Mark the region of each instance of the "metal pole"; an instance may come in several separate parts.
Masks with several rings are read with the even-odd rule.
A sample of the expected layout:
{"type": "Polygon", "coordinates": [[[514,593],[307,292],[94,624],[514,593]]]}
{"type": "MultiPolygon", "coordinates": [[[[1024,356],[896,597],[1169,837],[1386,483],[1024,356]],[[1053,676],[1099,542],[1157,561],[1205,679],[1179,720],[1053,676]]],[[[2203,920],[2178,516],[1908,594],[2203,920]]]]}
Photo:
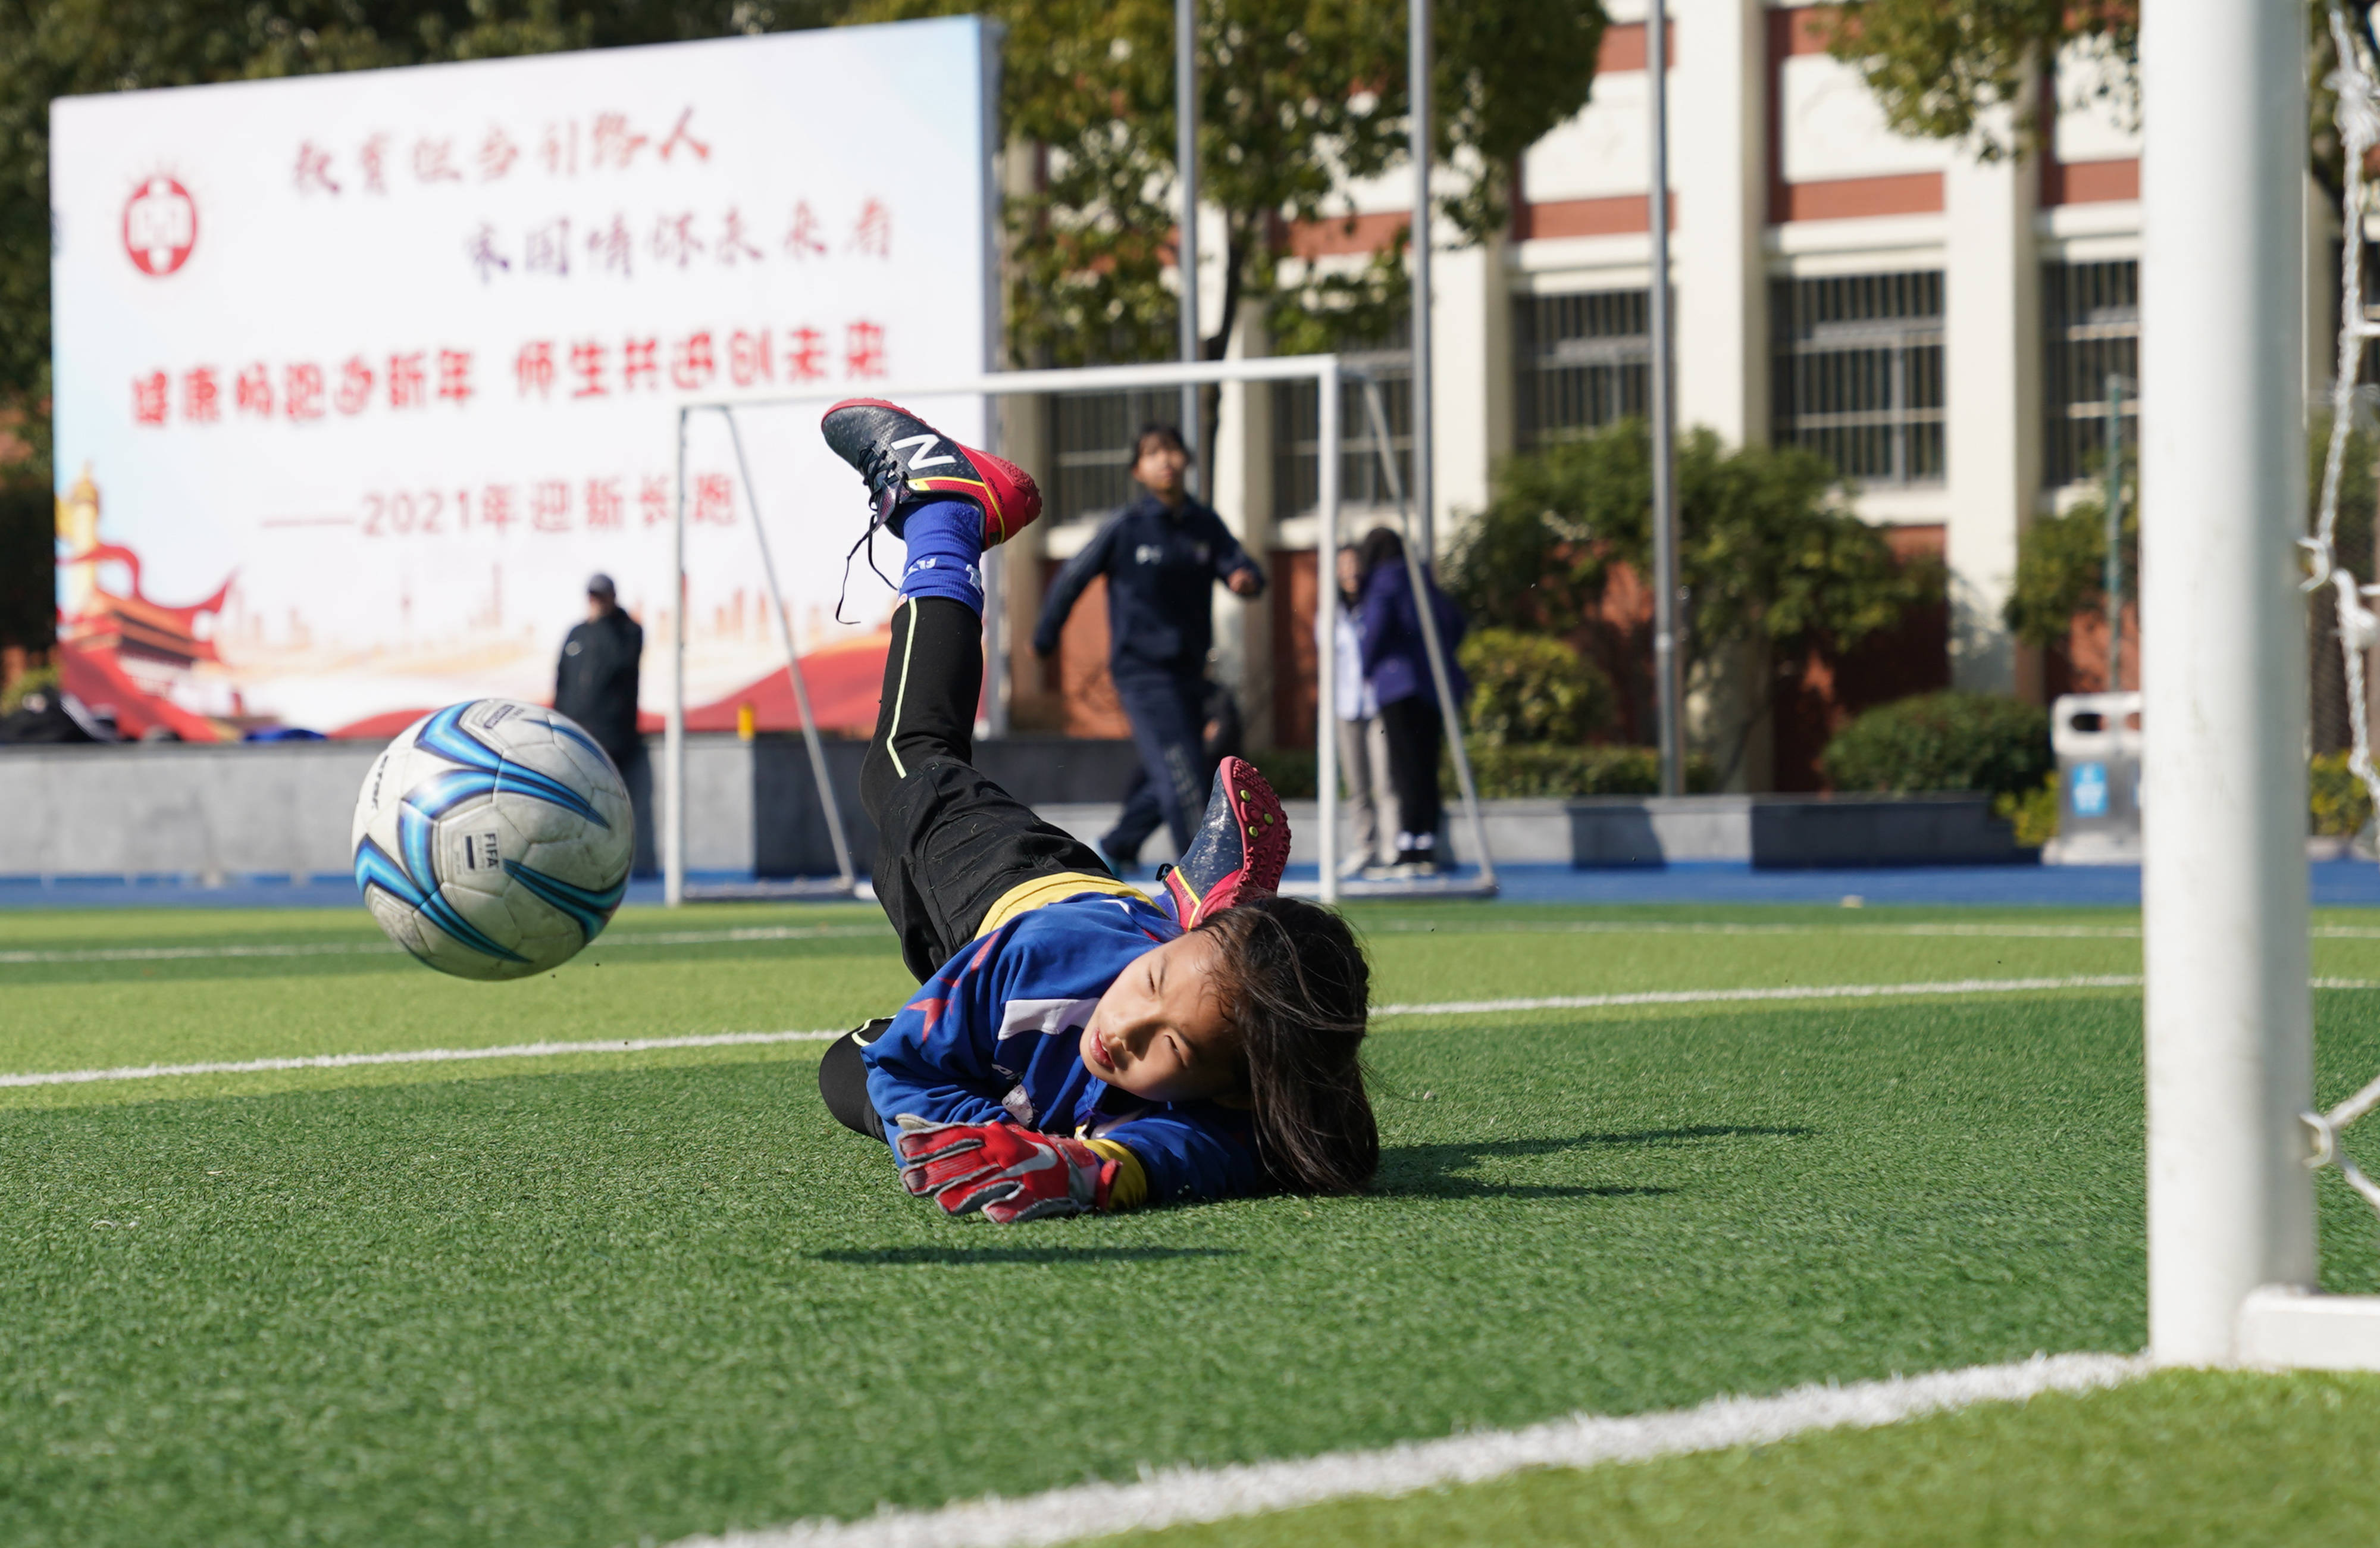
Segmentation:
{"type": "MultiPolygon", "coordinates": [[[[1177,179],[1180,190],[1180,230],[1177,257],[1181,294],[1181,347],[1184,363],[1196,363],[1203,356],[1198,301],[1197,20],[1196,0],[1175,0],[1177,141],[1177,179]]],[[[1200,388],[1193,383],[1181,386],[1181,427],[1193,453],[1188,476],[1192,491],[1203,496],[1206,489],[1199,473],[1205,449],[1201,444],[1200,388]]]]}
{"type": "Polygon", "coordinates": [[[1338,794],[1336,676],[1336,634],[1339,607],[1336,571],[1340,515],[1341,378],[1335,358],[1323,363],[1318,375],[1318,529],[1317,549],[1317,604],[1315,617],[1317,654],[1317,788],[1318,821],[1319,897],[1327,906],[1338,900],[1338,794]]]}
{"type": "Polygon", "coordinates": [[[1431,250],[1432,203],[1430,180],[1433,154],[1431,116],[1433,64],[1432,12],[1430,0],[1409,0],[1409,152],[1415,177],[1411,223],[1412,254],[1412,420],[1414,442],[1414,495],[1420,543],[1426,557],[1435,557],[1431,319],[1432,315],[1431,250]]]}
{"type": "Polygon", "coordinates": [[[2308,1147],[2297,1116],[2312,1099],[2305,806],[2306,658],[2295,545],[2304,520],[2302,189],[2306,105],[2304,12],[2276,1],[2168,0],[2145,9],[2141,34],[2143,217],[2140,495],[2143,509],[2140,579],[2147,1139],[2148,1332],[2153,1357],[2168,1365],[2230,1362],[2242,1299],[2259,1285],[2312,1285],[2315,1260],[2308,1147]]]}
{"type": "Polygon", "coordinates": [[[1654,567],[1654,662],[1660,790],[1665,798],[1682,795],[1684,771],[1678,635],[1679,568],[1670,375],[1672,323],[1670,292],[1670,230],[1666,132],[1666,22],[1664,0],[1649,0],[1645,37],[1650,122],[1649,230],[1651,238],[1649,395],[1654,567]]]}
{"type": "Polygon", "coordinates": [[[1366,405],[1379,459],[1406,537],[1405,560],[1418,620],[1463,806],[1481,881],[1492,888],[1497,881],[1463,737],[1462,707],[1455,703],[1424,566],[1417,555],[1407,502],[1390,444],[1387,420],[1377,379],[1364,379],[1366,405]]]}
{"type": "Polygon", "coordinates": [[[2121,463],[2121,415],[2123,377],[2111,372],[2106,378],[2105,554],[2103,584],[2109,631],[2107,679],[2107,692],[2121,691],[2123,588],[2120,545],[2123,480],[2121,463]]]}
{"type": "Polygon", "coordinates": [[[836,794],[814,718],[791,614],[783,600],[752,478],[732,407],[719,410],[726,421],[761,558],[764,577],[778,621],[780,636],[808,759],[823,811],[842,884],[852,888],[856,879],[836,794]]]}
{"type": "Polygon", "coordinates": [[[686,494],[687,409],[679,408],[675,451],[675,500],[671,549],[669,693],[666,713],[664,759],[664,902],[673,908],[685,902],[687,820],[686,792],[685,670],[686,634],[686,494]]]}

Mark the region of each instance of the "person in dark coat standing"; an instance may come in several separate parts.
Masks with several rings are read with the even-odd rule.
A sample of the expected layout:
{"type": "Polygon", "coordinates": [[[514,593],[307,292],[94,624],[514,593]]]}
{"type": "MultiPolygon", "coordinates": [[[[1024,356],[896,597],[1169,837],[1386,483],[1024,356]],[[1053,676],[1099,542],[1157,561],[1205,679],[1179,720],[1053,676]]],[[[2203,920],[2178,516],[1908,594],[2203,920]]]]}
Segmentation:
{"type": "Polygon", "coordinates": [[[647,877],[656,872],[651,811],[651,773],[638,719],[643,632],[640,625],[617,606],[615,585],[607,575],[598,573],[588,581],[588,618],[569,631],[558,663],[553,707],[584,728],[618,767],[631,797],[636,823],[634,874],[647,877]]]}
{"type": "MultiPolygon", "coordinates": [[[[1362,576],[1359,623],[1363,666],[1379,709],[1398,814],[1395,863],[1385,870],[1394,876],[1428,876],[1439,872],[1437,840],[1442,811],[1439,767],[1443,733],[1441,711],[1402,541],[1394,530],[1382,526],[1366,535],[1358,556],[1362,576]]],[[[1425,567],[1422,575],[1457,711],[1468,699],[1468,684],[1454,653],[1464,630],[1463,619],[1425,567]]]]}
{"type": "Polygon", "coordinates": [[[1147,492],[1111,518],[1060,572],[1048,593],[1032,644],[1043,658],[1056,652],[1062,629],[1082,592],[1095,576],[1107,578],[1111,679],[1130,720],[1141,761],[1117,823],[1098,845],[1113,870],[1135,868],[1141,846],[1161,822],[1169,828],[1178,854],[1186,850],[1204,811],[1215,764],[1204,753],[1207,656],[1212,642],[1211,586],[1219,580],[1243,598],[1261,595],[1265,576],[1212,509],[1190,497],[1185,487],[1188,454],[1177,426],[1151,423],[1137,436],[1133,477],[1147,492]]]}

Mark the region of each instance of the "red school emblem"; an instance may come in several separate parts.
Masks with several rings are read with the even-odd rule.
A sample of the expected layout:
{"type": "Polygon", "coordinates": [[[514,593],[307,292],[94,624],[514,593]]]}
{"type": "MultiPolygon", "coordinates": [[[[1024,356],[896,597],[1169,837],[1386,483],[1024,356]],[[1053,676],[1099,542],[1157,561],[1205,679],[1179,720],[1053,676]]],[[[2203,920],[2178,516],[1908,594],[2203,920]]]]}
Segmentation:
{"type": "Polygon", "coordinates": [[[123,215],[123,237],[127,252],[137,268],[156,278],[171,274],[185,263],[194,247],[199,225],[195,202],[187,189],[171,177],[158,176],[144,181],[128,199],[123,215]]]}

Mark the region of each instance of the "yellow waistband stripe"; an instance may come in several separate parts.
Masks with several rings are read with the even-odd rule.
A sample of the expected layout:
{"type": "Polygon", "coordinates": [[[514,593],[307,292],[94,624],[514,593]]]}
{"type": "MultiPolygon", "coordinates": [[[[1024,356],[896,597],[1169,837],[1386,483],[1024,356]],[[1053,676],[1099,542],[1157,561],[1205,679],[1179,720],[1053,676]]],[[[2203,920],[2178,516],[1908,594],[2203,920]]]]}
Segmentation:
{"type": "Polygon", "coordinates": [[[1147,1200],[1148,1189],[1147,1175],[1138,1158],[1123,1143],[1109,1139],[1087,1138],[1082,1141],[1095,1152],[1118,1164],[1118,1174],[1111,1187],[1109,1208],[1117,1211],[1136,1207],[1147,1200]]]}
{"type": "Polygon", "coordinates": [[[1146,894],[1124,883],[1102,874],[1068,872],[1036,876],[1003,894],[988,911],[978,931],[978,938],[994,931],[1018,916],[1051,903],[1087,893],[1099,893],[1149,901],[1146,894]]]}

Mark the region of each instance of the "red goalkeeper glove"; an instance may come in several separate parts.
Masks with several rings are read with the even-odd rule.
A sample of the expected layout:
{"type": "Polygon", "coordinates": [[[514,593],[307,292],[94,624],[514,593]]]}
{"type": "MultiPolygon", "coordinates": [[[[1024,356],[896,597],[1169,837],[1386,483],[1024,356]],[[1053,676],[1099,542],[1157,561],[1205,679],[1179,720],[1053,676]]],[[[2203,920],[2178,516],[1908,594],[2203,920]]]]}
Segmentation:
{"type": "Polygon", "coordinates": [[[1119,1165],[1080,1141],[1039,1133],[1003,1122],[977,1125],[937,1124],[910,1115],[900,1115],[897,1148],[904,1164],[900,1178],[913,1195],[929,1195],[953,1217],[978,1210],[1002,1225],[1107,1209],[1119,1165]]]}

